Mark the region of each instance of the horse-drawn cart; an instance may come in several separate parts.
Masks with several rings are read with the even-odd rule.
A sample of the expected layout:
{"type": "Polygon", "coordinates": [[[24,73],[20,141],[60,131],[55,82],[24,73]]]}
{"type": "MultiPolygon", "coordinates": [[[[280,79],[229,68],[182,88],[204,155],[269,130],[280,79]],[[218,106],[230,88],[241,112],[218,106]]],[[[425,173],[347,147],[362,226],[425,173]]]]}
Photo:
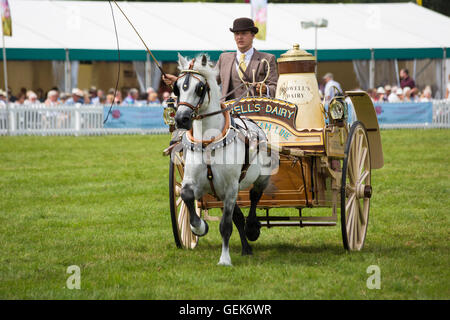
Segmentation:
{"type": "MultiPolygon", "coordinates": [[[[261,210],[257,217],[261,224],[266,227],[285,226],[334,226],[340,222],[344,247],[349,250],[359,250],[363,247],[367,230],[372,192],[371,170],[381,168],[383,164],[383,157],[379,127],[375,111],[371,100],[365,92],[353,91],[337,94],[332,101],[321,101],[315,71],[316,59],[296,45],[277,60],[280,75],[275,100],[259,96],[241,99],[238,103],[227,101],[225,105],[235,104],[231,112],[252,119],[264,130],[269,141],[270,152],[279,152],[278,171],[271,176],[269,186],[265,191],[257,206],[261,210]],[[329,215],[307,216],[302,214],[302,208],[321,208],[331,208],[329,215]],[[272,214],[275,208],[293,208],[293,216],[277,216],[272,214]],[[348,104],[352,104],[357,120],[348,124],[348,104]]],[[[174,237],[177,246],[192,249],[197,245],[198,237],[191,232],[188,208],[181,198],[180,193],[184,172],[183,150],[172,153],[172,159],[179,159],[170,163],[170,207],[174,237]]],[[[220,218],[208,215],[210,209],[223,207],[223,203],[211,195],[206,195],[195,202],[196,213],[207,221],[220,218]]],[[[236,202],[241,207],[250,207],[249,190],[240,190],[236,202]]]]}

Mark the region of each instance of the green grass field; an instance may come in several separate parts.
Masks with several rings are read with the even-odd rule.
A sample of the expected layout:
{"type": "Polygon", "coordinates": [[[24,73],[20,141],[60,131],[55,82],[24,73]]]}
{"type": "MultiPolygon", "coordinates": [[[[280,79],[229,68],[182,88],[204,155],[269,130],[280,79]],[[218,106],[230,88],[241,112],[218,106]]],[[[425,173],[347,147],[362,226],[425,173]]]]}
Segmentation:
{"type": "Polygon", "coordinates": [[[232,268],[217,266],[221,248],[221,240],[217,222],[210,222],[210,231],[195,250],[180,250],[175,247],[171,227],[168,197],[168,158],[161,155],[169,140],[169,136],[35,137],[0,137],[0,299],[328,299],[450,299],[449,223],[450,197],[450,130],[394,130],[381,132],[386,166],[372,172],[373,190],[370,218],[365,247],[361,252],[347,252],[343,249],[340,226],[325,228],[280,228],[262,229],[260,239],[253,244],[254,255],[242,257],[238,232],[234,230],[231,241],[232,268]],[[81,290],[66,288],[67,268],[72,265],[79,265],[81,273],[81,290]],[[366,287],[367,267],[377,265],[381,272],[381,289],[371,289],[366,287]]]}

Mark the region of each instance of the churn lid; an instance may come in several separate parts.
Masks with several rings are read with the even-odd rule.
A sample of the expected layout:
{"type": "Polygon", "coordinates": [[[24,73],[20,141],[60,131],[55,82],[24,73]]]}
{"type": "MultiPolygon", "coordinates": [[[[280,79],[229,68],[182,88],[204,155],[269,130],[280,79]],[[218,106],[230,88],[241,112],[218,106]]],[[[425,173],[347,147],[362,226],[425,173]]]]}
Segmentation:
{"type": "Polygon", "coordinates": [[[298,44],[294,44],[292,49],[288,50],[285,54],[281,54],[280,58],[277,59],[277,62],[289,62],[293,61],[312,60],[316,60],[316,58],[311,54],[304,50],[300,49],[300,45],[298,44]]]}

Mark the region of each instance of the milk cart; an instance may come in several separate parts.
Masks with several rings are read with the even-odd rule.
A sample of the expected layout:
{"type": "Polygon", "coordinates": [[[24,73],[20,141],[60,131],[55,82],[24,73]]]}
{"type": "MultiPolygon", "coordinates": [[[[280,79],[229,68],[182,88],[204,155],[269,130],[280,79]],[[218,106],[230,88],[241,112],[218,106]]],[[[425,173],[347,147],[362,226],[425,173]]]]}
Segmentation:
{"type": "MultiPolygon", "coordinates": [[[[273,150],[279,152],[279,168],[277,173],[271,176],[271,185],[265,192],[258,205],[259,210],[258,218],[262,225],[269,228],[284,226],[304,227],[315,226],[335,226],[340,221],[344,248],[348,250],[361,250],[364,244],[369,218],[370,202],[372,195],[371,170],[382,168],[384,160],[378,122],[372,102],[366,92],[356,91],[338,92],[332,101],[325,102],[321,100],[315,73],[316,58],[294,44],[292,49],[281,55],[278,61],[279,77],[275,99],[260,97],[249,97],[242,99],[231,111],[252,119],[265,131],[273,150]],[[303,208],[330,208],[331,214],[314,216],[301,214],[303,208]],[[293,208],[296,215],[272,215],[276,208],[293,208]],[[348,104],[352,105],[356,119],[350,126],[348,122],[348,104]]],[[[189,213],[180,196],[181,184],[184,169],[182,155],[180,151],[174,155],[179,161],[171,161],[169,182],[170,194],[170,207],[174,237],[176,245],[183,248],[195,248],[199,238],[192,233],[189,224],[189,213]]],[[[222,208],[222,202],[209,195],[196,202],[197,214],[208,220],[218,220],[220,217],[209,215],[209,209],[222,208]]],[[[237,202],[241,208],[250,207],[248,190],[241,190],[237,202]]],[[[228,105],[235,101],[227,101],[228,105]]]]}

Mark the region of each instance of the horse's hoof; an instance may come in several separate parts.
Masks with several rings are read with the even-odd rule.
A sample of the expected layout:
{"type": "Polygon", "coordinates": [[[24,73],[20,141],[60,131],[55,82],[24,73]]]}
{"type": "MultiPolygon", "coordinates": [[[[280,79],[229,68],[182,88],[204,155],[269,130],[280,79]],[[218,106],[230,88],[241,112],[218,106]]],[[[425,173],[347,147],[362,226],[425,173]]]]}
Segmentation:
{"type": "Polygon", "coordinates": [[[219,265],[223,266],[232,267],[232,265],[231,261],[224,261],[220,260],[218,264],[219,265]]]}
{"type": "Polygon", "coordinates": [[[208,232],[209,231],[209,227],[207,223],[206,222],[202,220],[202,223],[200,228],[194,228],[191,224],[191,229],[192,233],[196,236],[201,237],[205,236],[208,232]]]}
{"type": "Polygon", "coordinates": [[[248,229],[246,233],[246,236],[249,241],[255,241],[259,238],[260,232],[260,230],[258,229],[248,229]]]}
{"type": "Polygon", "coordinates": [[[259,238],[260,234],[261,223],[257,220],[253,221],[247,221],[246,225],[245,226],[245,230],[246,236],[249,241],[255,241],[259,238]]]}
{"type": "Polygon", "coordinates": [[[252,249],[249,245],[247,248],[243,248],[242,251],[242,256],[250,255],[254,254],[252,253],[252,249]]]}

